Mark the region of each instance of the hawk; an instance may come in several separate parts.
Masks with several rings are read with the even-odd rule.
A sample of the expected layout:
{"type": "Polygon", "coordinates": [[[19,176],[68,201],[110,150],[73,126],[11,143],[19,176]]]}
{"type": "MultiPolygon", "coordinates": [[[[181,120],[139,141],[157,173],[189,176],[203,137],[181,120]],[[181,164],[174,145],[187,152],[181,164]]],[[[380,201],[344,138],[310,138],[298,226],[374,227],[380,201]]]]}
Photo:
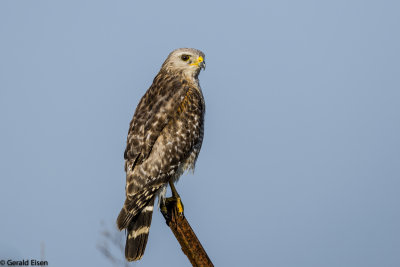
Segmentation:
{"type": "Polygon", "coordinates": [[[144,253],[151,223],[155,197],[159,196],[163,201],[168,182],[175,193],[176,191],[172,184],[177,181],[186,169],[194,169],[202,144],[204,131],[204,124],[205,104],[198,78],[201,69],[205,69],[204,55],[201,51],[190,48],[181,48],[171,52],[163,64],[159,72],[154,79],[152,84],[140,101],[136,109],[129,128],[126,150],[124,154],[126,177],[126,199],[117,219],[117,225],[120,230],[127,229],[127,236],[125,250],[125,256],[128,261],[133,261],[141,259],[144,253]]]}

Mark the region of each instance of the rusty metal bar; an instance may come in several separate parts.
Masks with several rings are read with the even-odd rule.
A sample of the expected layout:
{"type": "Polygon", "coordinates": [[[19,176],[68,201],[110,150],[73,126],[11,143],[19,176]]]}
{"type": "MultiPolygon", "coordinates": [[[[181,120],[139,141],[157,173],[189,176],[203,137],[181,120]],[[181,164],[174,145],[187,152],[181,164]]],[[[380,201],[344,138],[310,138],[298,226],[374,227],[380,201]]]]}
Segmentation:
{"type": "Polygon", "coordinates": [[[190,225],[186,219],[183,213],[181,215],[179,212],[175,201],[172,201],[165,204],[166,212],[162,212],[167,224],[170,228],[181,246],[182,250],[188,258],[192,265],[196,267],[212,267],[214,266],[200,242],[197,237],[190,225]]]}

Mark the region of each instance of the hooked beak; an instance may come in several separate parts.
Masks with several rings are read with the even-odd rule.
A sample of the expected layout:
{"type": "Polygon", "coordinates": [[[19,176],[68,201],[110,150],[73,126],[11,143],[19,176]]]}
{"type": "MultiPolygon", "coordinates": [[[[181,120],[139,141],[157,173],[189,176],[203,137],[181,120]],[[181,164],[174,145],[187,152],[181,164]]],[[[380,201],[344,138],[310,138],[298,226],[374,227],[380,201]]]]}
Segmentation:
{"type": "Polygon", "coordinates": [[[199,62],[199,67],[204,70],[206,69],[206,65],[205,61],[201,61],[203,62],[199,62]]]}
{"type": "Polygon", "coordinates": [[[202,56],[199,56],[197,60],[193,63],[190,65],[195,65],[200,67],[201,69],[205,70],[206,65],[204,60],[202,56]]]}

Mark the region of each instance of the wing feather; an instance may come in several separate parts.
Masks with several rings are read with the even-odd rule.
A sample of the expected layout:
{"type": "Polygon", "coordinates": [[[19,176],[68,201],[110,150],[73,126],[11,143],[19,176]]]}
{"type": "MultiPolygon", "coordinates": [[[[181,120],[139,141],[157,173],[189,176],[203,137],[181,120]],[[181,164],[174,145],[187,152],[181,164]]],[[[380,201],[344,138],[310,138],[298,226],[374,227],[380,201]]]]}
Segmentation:
{"type": "Polygon", "coordinates": [[[126,161],[126,165],[131,164],[130,168],[134,168],[135,165],[143,162],[149,156],[155,142],[163,129],[173,117],[184,99],[186,92],[191,88],[186,80],[182,80],[168,74],[160,72],[155,78],[151,86],[142,98],[137,107],[130,125],[127,141],[127,146],[124,155],[126,161]]]}

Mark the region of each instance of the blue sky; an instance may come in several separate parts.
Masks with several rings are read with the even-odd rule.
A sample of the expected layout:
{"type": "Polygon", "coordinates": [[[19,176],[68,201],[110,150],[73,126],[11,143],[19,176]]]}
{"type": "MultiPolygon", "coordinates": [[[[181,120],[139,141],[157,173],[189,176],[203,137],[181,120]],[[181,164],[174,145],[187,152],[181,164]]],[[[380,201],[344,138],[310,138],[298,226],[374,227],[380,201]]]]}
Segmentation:
{"type": "MultiPolygon", "coordinates": [[[[216,266],[363,266],[400,266],[400,120],[400,21],[398,1],[159,1],[20,1],[2,0],[0,4],[0,213],[0,259],[40,259],[41,242],[50,266],[111,266],[95,247],[102,239],[103,221],[109,231],[114,231],[115,221],[124,200],[125,177],[123,167],[123,155],[128,127],[136,106],[170,51],[180,47],[194,47],[206,53],[207,68],[200,77],[207,108],[204,142],[195,174],[183,176],[177,187],[185,205],[185,214],[216,266]]],[[[145,257],[131,266],[189,266],[188,262],[158,210],[154,216],[145,257]]]]}

